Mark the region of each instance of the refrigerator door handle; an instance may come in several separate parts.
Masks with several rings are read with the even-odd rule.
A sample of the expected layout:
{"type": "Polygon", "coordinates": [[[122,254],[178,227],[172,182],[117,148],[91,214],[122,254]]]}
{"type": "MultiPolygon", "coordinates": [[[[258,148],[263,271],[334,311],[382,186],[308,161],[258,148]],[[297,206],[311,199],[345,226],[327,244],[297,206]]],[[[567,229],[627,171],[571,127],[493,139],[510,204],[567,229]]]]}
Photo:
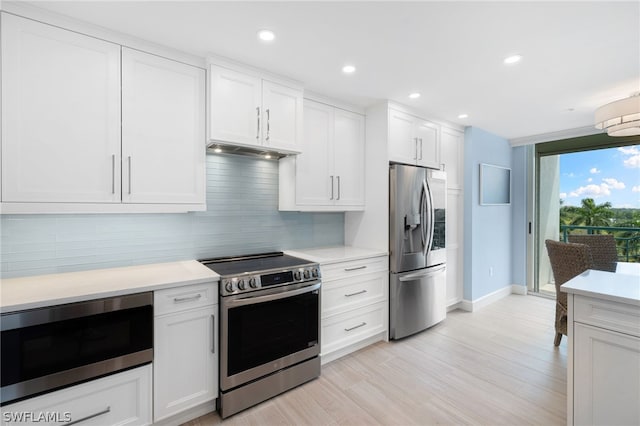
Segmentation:
{"type": "Polygon", "coordinates": [[[435,268],[430,268],[414,273],[400,277],[398,280],[402,282],[412,281],[421,278],[435,275],[445,270],[446,268],[446,264],[443,264],[435,268]]]}
{"type": "Polygon", "coordinates": [[[431,226],[433,225],[432,204],[430,192],[428,187],[426,181],[422,182],[423,199],[421,204],[422,212],[422,227],[421,232],[423,247],[423,256],[426,257],[431,245],[431,226]]]}

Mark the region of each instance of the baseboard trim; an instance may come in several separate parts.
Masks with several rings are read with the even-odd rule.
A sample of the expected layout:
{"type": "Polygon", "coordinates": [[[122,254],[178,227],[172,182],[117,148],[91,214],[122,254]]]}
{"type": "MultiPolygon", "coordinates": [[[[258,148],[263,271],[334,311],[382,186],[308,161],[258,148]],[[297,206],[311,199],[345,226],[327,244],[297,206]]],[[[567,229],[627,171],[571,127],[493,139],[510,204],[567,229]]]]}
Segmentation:
{"type": "Polygon", "coordinates": [[[527,295],[527,290],[526,286],[512,284],[514,285],[509,285],[495,291],[472,301],[467,300],[463,300],[457,304],[457,308],[469,312],[475,312],[511,294],[522,295],[527,295]]]}

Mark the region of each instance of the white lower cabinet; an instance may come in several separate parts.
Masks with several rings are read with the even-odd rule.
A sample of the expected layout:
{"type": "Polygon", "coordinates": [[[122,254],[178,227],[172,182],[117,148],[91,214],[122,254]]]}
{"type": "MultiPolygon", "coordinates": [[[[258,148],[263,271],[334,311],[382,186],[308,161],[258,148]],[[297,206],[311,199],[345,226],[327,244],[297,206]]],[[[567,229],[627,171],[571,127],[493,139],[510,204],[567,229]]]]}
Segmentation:
{"type": "Polygon", "coordinates": [[[154,304],[158,307],[154,323],[154,422],[163,420],[205,403],[211,401],[211,412],[215,407],[214,401],[218,394],[218,341],[217,337],[218,313],[217,299],[213,296],[217,295],[217,283],[203,285],[196,285],[156,291],[154,295],[154,304]]]}
{"type": "Polygon", "coordinates": [[[323,276],[322,295],[322,315],[321,348],[322,362],[326,363],[363,347],[377,340],[383,340],[386,336],[388,325],[388,259],[386,255],[377,257],[320,265],[323,276]]]}
{"type": "Polygon", "coordinates": [[[640,425],[640,316],[637,305],[628,304],[569,294],[570,321],[569,326],[569,359],[568,424],[581,425],[640,425]]]}
{"type": "Polygon", "coordinates": [[[115,425],[122,426],[147,425],[152,423],[151,383],[152,365],[147,365],[102,378],[2,407],[2,425],[79,424],[83,426],[98,426],[115,425]]]}

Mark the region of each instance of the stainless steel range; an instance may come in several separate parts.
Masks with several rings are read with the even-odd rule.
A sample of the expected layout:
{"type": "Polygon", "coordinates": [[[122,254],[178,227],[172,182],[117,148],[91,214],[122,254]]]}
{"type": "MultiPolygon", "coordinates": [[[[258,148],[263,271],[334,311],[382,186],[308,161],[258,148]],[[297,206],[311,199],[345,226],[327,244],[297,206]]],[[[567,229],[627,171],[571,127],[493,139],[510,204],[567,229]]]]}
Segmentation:
{"type": "Polygon", "coordinates": [[[320,372],[320,269],[318,264],[278,252],[246,256],[200,260],[221,276],[220,297],[220,380],[219,414],[224,418],[319,376],[320,372]]]}

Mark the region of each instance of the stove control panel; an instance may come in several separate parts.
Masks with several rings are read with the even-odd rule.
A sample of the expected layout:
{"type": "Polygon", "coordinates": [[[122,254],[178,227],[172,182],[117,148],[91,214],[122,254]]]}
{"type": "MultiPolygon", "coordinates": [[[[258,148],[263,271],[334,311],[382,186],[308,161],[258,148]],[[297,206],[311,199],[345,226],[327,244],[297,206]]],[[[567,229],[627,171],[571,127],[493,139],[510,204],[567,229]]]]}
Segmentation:
{"type": "Polygon", "coordinates": [[[225,296],[254,291],[264,288],[289,284],[316,280],[321,277],[320,269],[318,265],[313,265],[285,270],[259,275],[254,275],[250,273],[232,277],[223,277],[220,289],[221,295],[225,296]]]}

